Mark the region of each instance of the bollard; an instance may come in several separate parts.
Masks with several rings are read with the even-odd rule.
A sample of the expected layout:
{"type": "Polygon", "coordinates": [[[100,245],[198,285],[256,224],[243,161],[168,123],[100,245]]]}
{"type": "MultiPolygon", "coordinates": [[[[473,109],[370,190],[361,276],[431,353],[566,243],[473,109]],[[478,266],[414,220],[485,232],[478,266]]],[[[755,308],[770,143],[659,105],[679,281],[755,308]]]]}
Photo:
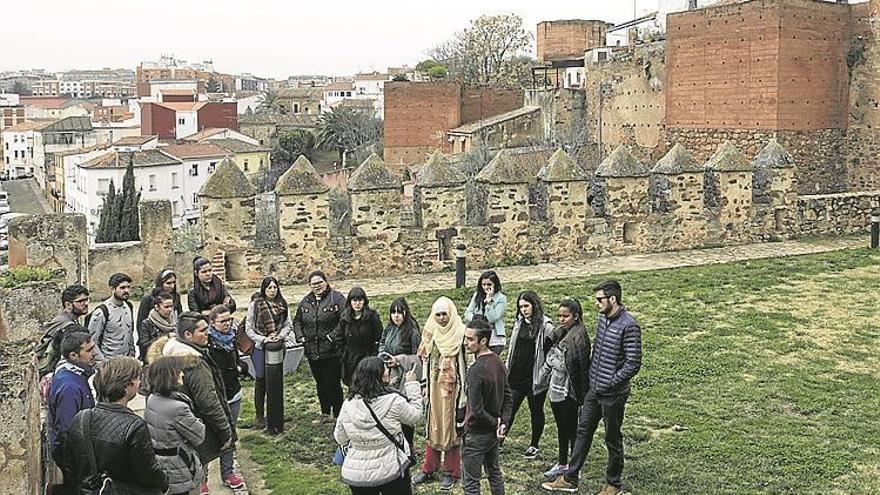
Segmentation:
{"type": "Polygon", "coordinates": [[[457,244],[455,251],[456,260],[455,265],[456,274],[455,272],[455,287],[458,288],[464,287],[466,283],[466,246],[463,244],[457,244]]]}
{"type": "Polygon", "coordinates": [[[875,209],[872,214],[870,218],[871,224],[871,239],[870,244],[871,248],[876,249],[880,246],[880,209],[875,209]]]}
{"type": "Polygon", "coordinates": [[[266,430],[271,436],[281,433],[284,428],[283,380],[283,369],[285,346],[283,340],[274,342],[266,342],[264,346],[265,362],[266,397],[266,430]]]}

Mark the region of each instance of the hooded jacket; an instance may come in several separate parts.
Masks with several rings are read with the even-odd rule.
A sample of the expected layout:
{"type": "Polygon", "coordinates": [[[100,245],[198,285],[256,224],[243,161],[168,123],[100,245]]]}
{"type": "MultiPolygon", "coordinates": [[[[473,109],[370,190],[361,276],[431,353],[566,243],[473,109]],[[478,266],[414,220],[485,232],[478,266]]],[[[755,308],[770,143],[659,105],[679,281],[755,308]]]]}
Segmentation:
{"type": "Polygon", "coordinates": [[[337,443],[348,449],[341,471],[342,481],[350,486],[361,487],[379,486],[404,476],[408,467],[409,446],[401,432],[401,424],[414,426],[422,420],[422,400],[419,382],[409,382],[405,384],[406,397],[394,392],[379,397],[370,402],[370,406],[391,435],[397,438],[407,452],[402,451],[396,446],[376,427],[376,423],[360,396],[356,396],[344,402],[337,419],[334,435],[337,443]]]}
{"type": "Polygon", "coordinates": [[[567,335],[562,339],[565,344],[565,354],[564,359],[566,367],[569,372],[570,383],[575,395],[578,404],[582,403],[586,394],[589,389],[590,381],[589,373],[591,360],[590,347],[590,341],[585,328],[582,322],[578,322],[569,330],[567,335]]]}
{"type": "Polygon", "coordinates": [[[182,393],[175,392],[169,397],[153,394],[147,398],[144,415],[159,465],[169,478],[169,493],[184,493],[199,486],[204,474],[201,463],[196,452],[196,446],[205,441],[205,424],[192,413],[190,399],[182,393]],[[171,454],[171,450],[177,451],[171,454]]]}
{"type": "Polygon", "coordinates": [[[202,420],[206,428],[205,440],[196,448],[203,465],[220,456],[221,449],[230,439],[234,442],[236,438],[236,431],[231,419],[231,414],[227,400],[221,371],[210,357],[206,349],[201,351],[196,347],[173,337],[162,337],[149,348],[148,363],[153,361],[159,356],[181,356],[185,358],[183,385],[182,392],[191,399],[195,416],[202,420]]]}

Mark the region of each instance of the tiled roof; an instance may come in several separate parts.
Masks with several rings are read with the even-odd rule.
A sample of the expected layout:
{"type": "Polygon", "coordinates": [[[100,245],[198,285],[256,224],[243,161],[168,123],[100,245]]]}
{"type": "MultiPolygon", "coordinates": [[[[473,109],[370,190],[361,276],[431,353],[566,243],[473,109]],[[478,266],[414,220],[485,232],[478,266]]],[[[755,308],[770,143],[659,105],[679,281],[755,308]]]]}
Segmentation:
{"type": "Polygon", "coordinates": [[[321,88],[324,91],[354,90],[353,81],[337,81],[325,86],[321,88]]]}
{"type": "Polygon", "coordinates": [[[200,101],[195,102],[160,102],[154,104],[176,111],[195,111],[205,106],[209,102],[200,101]]]}
{"type": "Polygon", "coordinates": [[[209,157],[223,157],[229,154],[227,150],[210,142],[192,143],[171,145],[161,147],[162,151],[170,156],[182,159],[209,157]]]}
{"type": "Polygon", "coordinates": [[[269,148],[256,145],[236,139],[227,138],[225,139],[214,139],[207,141],[234,153],[265,152],[272,150],[269,148]]]}
{"type": "Polygon", "coordinates": [[[369,73],[371,74],[361,73],[363,74],[358,74],[353,78],[356,80],[364,80],[383,81],[391,80],[391,76],[389,74],[377,73],[369,73]]]}
{"type": "Polygon", "coordinates": [[[210,137],[228,130],[229,129],[223,128],[217,128],[209,127],[191,135],[181,138],[186,141],[200,141],[210,137]]]}
{"type": "Polygon", "coordinates": [[[278,90],[278,98],[308,98],[319,99],[321,95],[321,88],[309,87],[304,87],[300,88],[286,88],[278,90]]]}
{"type": "Polygon", "coordinates": [[[92,159],[80,165],[81,168],[93,169],[110,168],[125,168],[132,156],[134,160],[133,165],[137,167],[142,167],[180,164],[181,161],[173,157],[167,155],[158,150],[143,150],[145,151],[127,152],[112,152],[92,159]]]}
{"type": "Polygon", "coordinates": [[[24,132],[32,130],[40,129],[44,127],[50,123],[55,121],[30,121],[28,122],[22,122],[10,127],[5,128],[2,132],[24,132]]]}
{"type": "Polygon", "coordinates": [[[197,92],[192,89],[161,89],[158,91],[164,95],[184,95],[188,96],[193,95],[197,92]]]}
{"type": "Polygon", "coordinates": [[[43,132],[73,132],[92,131],[93,127],[89,116],[73,116],[58,120],[45,126],[40,130],[43,132]]]}
{"type": "Polygon", "coordinates": [[[46,109],[60,109],[65,108],[68,99],[63,97],[20,97],[20,104],[26,106],[35,106],[46,109]]]}
{"type": "Polygon", "coordinates": [[[145,144],[157,138],[157,135],[141,135],[137,136],[129,136],[123,137],[111,143],[115,146],[137,146],[145,144]]]}
{"type": "Polygon", "coordinates": [[[540,107],[534,106],[526,106],[511,111],[490,117],[485,118],[480,121],[472,122],[450,130],[449,133],[460,134],[470,134],[479,130],[482,128],[492,126],[505,121],[514,119],[540,110],[540,107]]]}

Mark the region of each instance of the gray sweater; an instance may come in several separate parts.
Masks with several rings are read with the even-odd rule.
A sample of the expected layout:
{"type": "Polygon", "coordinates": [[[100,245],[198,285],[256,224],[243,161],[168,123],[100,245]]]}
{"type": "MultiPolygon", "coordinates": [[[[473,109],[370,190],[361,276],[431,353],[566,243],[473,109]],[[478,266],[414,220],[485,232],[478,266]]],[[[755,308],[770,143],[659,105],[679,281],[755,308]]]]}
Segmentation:
{"type": "Polygon", "coordinates": [[[126,302],[119,306],[115,305],[114,300],[110,298],[100,303],[108,308],[108,318],[105,322],[104,314],[100,307],[93,310],[89,324],[88,329],[96,346],[97,361],[103,361],[113,356],[135,356],[134,324],[132,311],[126,302]]]}

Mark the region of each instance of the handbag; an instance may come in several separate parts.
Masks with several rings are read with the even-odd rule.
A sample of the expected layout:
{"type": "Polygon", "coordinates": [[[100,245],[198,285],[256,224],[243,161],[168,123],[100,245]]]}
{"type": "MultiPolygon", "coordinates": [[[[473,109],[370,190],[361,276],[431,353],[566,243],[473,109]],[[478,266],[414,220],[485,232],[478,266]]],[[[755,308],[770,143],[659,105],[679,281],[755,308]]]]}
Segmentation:
{"type": "Polygon", "coordinates": [[[364,399],[364,403],[376,423],[377,428],[402,452],[407,455],[408,464],[406,466],[402,466],[402,470],[405,470],[409,467],[417,464],[418,460],[411,451],[408,455],[404,444],[397,438],[390,434],[390,433],[379,419],[367,401],[364,399]]]}
{"type": "Polygon", "coordinates": [[[251,355],[255,346],[254,342],[247,334],[245,329],[246,325],[246,319],[242,319],[241,322],[235,325],[236,343],[239,350],[243,355],[251,355]]]}
{"type": "Polygon", "coordinates": [[[332,464],[337,466],[341,466],[344,462],[346,454],[345,449],[340,445],[338,445],[336,450],[332,458],[332,464]]]}
{"type": "Polygon", "coordinates": [[[89,476],[82,480],[80,484],[78,495],[109,495],[113,493],[113,482],[109,475],[104,471],[98,472],[97,463],[93,447],[93,438],[91,433],[92,419],[92,409],[86,409],[80,415],[79,422],[86,422],[83,426],[84,436],[86,440],[85,445],[86,456],[89,463],[89,476]]]}

